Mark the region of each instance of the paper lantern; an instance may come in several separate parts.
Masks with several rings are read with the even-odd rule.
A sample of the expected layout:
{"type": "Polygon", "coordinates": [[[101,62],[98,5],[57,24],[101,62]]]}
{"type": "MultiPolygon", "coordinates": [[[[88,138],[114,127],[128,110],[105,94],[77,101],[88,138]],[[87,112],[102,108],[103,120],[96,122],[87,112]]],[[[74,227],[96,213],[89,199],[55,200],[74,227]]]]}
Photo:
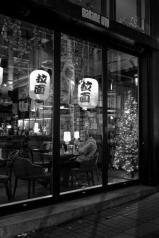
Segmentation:
{"type": "Polygon", "coordinates": [[[78,86],[78,102],[79,106],[86,110],[87,109],[95,108],[97,106],[98,102],[98,83],[96,79],[90,78],[83,78],[80,82],[78,86]]]}
{"type": "Polygon", "coordinates": [[[29,95],[31,99],[36,100],[40,100],[44,101],[44,100],[48,99],[49,95],[50,85],[50,77],[49,73],[43,70],[35,70],[30,73],[29,87],[29,95]]]}

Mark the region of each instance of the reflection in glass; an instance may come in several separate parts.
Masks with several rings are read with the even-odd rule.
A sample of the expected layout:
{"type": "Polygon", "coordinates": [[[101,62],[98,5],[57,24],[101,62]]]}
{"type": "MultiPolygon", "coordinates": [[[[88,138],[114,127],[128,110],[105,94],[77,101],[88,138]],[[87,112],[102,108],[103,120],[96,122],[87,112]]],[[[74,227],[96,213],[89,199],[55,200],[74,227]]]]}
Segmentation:
{"type": "Polygon", "coordinates": [[[79,189],[84,189],[93,186],[101,185],[101,158],[100,149],[102,145],[102,98],[101,57],[101,50],[98,46],[86,41],[81,41],[75,38],[72,38],[66,35],[62,35],[61,42],[61,81],[60,104],[60,135],[61,147],[60,152],[61,176],[60,180],[61,186],[61,192],[79,189]]]}
{"type": "Polygon", "coordinates": [[[147,19],[145,19],[145,0],[141,1],[127,0],[116,0],[116,19],[117,21],[127,25],[130,27],[144,31],[148,27],[146,26],[145,26],[147,19]]]}
{"type": "Polygon", "coordinates": [[[108,117],[108,134],[109,156],[109,163],[108,180],[109,184],[123,182],[125,181],[138,179],[139,162],[138,159],[138,98],[138,61],[137,57],[117,51],[113,50],[108,50],[108,60],[109,82],[109,89],[107,94],[108,100],[108,107],[107,111],[108,117]]]}

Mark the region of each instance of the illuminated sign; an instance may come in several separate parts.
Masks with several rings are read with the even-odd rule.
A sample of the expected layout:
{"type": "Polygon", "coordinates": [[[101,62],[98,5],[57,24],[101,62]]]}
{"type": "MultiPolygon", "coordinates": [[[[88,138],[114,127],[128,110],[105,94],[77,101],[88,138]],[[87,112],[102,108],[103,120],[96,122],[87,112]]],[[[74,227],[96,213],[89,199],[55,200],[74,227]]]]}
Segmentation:
{"type": "Polygon", "coordinates": [[[101,25],[107,28],[109,27],[109,19],[94,12],[90,10],[83,8],[82,9],[82,17],[88,19],[101,25]]]}

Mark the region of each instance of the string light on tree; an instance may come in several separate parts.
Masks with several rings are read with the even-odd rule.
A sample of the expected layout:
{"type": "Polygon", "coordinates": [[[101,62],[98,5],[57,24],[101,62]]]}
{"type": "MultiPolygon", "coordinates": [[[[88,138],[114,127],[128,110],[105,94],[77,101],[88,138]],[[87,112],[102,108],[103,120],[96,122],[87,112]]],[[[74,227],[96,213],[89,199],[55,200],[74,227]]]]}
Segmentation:
{"type": "Polygon", "coordinates": [[[128,175],[134,176],[134,173],[138,171],[138,114],[137,103],[133,96],[132,95],[131,91],[129,91],[127,100],[125,101],[123,113],[118,117],[117,122],[116,134],[115,139],[116,145],[114,155],[113,163],[113,167],[117,169],[118,170],[120,169],[126,171],[128,175]]]}

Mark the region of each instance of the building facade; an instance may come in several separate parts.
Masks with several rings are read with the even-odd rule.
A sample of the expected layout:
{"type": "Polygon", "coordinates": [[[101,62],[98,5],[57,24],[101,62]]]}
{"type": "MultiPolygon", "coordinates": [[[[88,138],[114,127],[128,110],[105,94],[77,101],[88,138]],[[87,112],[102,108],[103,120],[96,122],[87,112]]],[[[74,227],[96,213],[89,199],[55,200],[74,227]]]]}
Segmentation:
{"type": "Polygon", "coordinates": [[[111,0],[92,1],[86,0],[66,0],[56,1],[44,0],[40,2],[36,0],[22,1],[15,0],[13,4],[6,1],[0,12],[0,141],[0,153],[1,173],[0,178],[2,193],[0,201],[0,209],[7,213],[32,207],[45,205],[62,200],[115,189],[122,186],[129,186],[133,184],[158,185],[159,181],[158,170],[159,170],[158,155],[159,140],[158,138],[159,128],[158,124],[159,114],[158,104],[159,100],[158,91],[159,87],[158,78],[159,72],[157,64],[159,55],[158,30],[158,13],[159,1],[111,0]],[[95,149],[86,147],[95,140],[95,149]],[[76,161],[81,161],[84,157],[85,161],[77,165],[76,161]]]}

